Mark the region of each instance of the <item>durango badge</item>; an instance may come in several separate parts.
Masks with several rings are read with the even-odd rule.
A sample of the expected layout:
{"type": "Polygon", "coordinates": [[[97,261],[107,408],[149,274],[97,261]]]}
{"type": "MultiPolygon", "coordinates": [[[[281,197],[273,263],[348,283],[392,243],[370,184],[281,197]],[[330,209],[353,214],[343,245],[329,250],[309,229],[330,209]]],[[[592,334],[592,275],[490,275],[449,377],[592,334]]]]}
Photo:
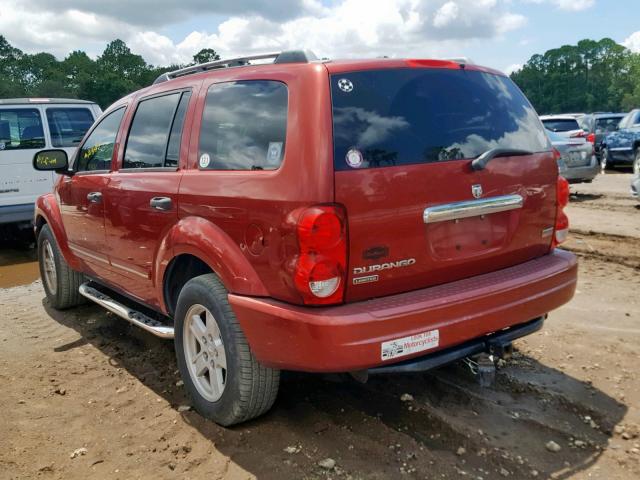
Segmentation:
{"type": "Polygon", "coordinates": [[[415,258],[410,258],[397,261],[371,265],[363,267],[355,267],[353,270],[353,274],[356,275],[380,271],[397,268],[406,267],[413,265],[417,262],[415,258]]]}

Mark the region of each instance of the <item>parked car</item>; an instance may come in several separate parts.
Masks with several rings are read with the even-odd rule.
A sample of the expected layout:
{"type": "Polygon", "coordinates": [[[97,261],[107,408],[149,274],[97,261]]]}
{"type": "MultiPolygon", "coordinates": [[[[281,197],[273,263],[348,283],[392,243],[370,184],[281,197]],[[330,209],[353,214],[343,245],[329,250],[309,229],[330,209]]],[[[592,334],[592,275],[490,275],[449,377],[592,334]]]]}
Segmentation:
{"type": "Polygon", "coordinates": [[[564,115],[546,115],[540,116],[540,119],[547,130],[557,133],[563,137],[572,138],[579,138],[586,137],[586,133],[580,126],[574,114],[566,114],[564,115]]]}
{"type": "Polygon", "coordinates": [[[624,113],[609,113],[600,112],[588,115],[587,115],[578,119],[579,126],[587,133],[587,140],[594,145],[595,153],[597,158],[600,159],[600,147],[603,140],[607,134],[617,130],[619,123],[626,114],[624,113]]]}
{"type": "Polygon", "coordinates": [[[619,164],[633,165],[635,161],[640,161],[640,109],[634,109],[627,114],[620,122],[616,130],[606,135],[601,144],[601,154],[600,161],[602,170],[613,167],[619,164]]]}
{"type": "Polygon", "coordinates": [[[593,144],[585,141],[581,138],[573,139],[564,137],[548,130],[547,134],[552,143],[553,147],[558,151],[557,158],[558,167],[561,175],[571,183],[591,182],[596,177],[600,170],[600,166],[594,154],[593,144]]]}
{"type": "Polygon", "coordinates": [[[320,61],[302,50],[211,62],[164,74],[152,85],[114,103],[92,127],[69,164],[65,151],[45,150],[33,157],[36,169],[61,173],[54,192],[39,198],[35,218],[40,265],[47,301],[56,309],[73,307],[84,296],[155,335],[174,339],[179,369],[196,411],[224,426],[244,421],[268,411],[277,395],[280,371],[346,372],[363,381],[371,375],[422,371],[485,351],[500,356],[513,340],[540,329],[547,313],[570,300],[576,287],[577,266],[574,254],[556,248],[568,235],[568,183],[559,174],[553,150],[532,106],[507,75],[478,66],[454,61],[389,59],[320,61]]]}
{"type": "Polygon", "coordinates": [[[64,148],[70,154],[74,151],[85,133],[102,111],[95,103],[80,100],[47,98],[24,98],[20,99],[0,99],[0,225],[12,223],[32,223],[35,201],[42,194],[51,191],[56,177],[54,173],[34,170],[32,164],[34,153],[45,148],[64,148]]]}

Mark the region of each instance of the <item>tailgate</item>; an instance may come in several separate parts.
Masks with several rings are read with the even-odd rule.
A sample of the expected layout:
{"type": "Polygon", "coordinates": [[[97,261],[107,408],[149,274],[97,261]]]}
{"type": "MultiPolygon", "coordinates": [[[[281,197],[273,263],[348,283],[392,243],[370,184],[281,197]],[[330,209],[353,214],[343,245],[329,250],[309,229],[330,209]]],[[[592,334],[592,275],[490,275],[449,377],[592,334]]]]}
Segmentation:
{"type": "Polygon", "coordinates": [[[335,187],[336,201],[346,207],[349,230],[349,261],[346,300],[353,301],[423,288],[509,267],[543,255],[549,251],[555,218],[555,188],[558,171],[550,146],[535,112],[522,94],[508,78],[484,72],[455,69],[398,68],[338,74],[331,77],[333,102],[335,187]],[[494,147],[515,148],[532,152],[528,155],[495,157],[484,170],[472,171],[469,160],[494,147]]]}

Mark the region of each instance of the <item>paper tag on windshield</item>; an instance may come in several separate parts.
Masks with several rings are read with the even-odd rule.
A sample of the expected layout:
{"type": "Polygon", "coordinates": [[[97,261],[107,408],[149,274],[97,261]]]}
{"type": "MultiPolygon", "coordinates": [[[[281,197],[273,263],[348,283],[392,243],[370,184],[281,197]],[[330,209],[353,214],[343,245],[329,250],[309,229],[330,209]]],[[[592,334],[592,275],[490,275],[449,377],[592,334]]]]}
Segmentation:
{"type": "Polygon", "coordinates": [[[383,361],[405,356],[439,347],[439,330],[436,329],[397,339],[381,343],[381,358],[383,361]]]}
{"type": "Polygon", "coordinates": [[[280,165],[283,142],[270,142],[268,147],[267,156],[267,166],[276,166],[280,165]]]}

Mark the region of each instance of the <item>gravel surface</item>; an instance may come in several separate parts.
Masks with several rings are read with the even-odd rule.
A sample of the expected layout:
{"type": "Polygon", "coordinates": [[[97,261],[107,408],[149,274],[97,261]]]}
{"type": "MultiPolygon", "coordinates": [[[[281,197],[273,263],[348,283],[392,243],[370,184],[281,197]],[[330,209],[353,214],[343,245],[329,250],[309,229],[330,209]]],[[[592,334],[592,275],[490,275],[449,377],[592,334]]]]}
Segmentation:
{"type": "Polygon", "coordinates": [[[516,343],[514,358],[500,364],[496,385],[482,389],[462,363],[425,374],[376,378],[364,385],[344,378],[302,374],[285,374],[274,410],[257,420],[227,430],[190,411],[177,372],[172,344],[147,335],[94,305],[61,313],[48,308],[33,264],[33,251],[18,245],[6,245],[0,252],[0,286],[0,302],[0,409],[0,479],[46,478],[71,479],[251,478],[272,479],[355,478],[463,478],[478,479],[513,478],[640,479],[640,302],[640,208],[628,197],[629,173],[600,176],[590,185],[574,187],[569,212],[573,230],[566,247],[580,255],[580,279],[574,301],[551,314],[542,331],[516,343]]]}

